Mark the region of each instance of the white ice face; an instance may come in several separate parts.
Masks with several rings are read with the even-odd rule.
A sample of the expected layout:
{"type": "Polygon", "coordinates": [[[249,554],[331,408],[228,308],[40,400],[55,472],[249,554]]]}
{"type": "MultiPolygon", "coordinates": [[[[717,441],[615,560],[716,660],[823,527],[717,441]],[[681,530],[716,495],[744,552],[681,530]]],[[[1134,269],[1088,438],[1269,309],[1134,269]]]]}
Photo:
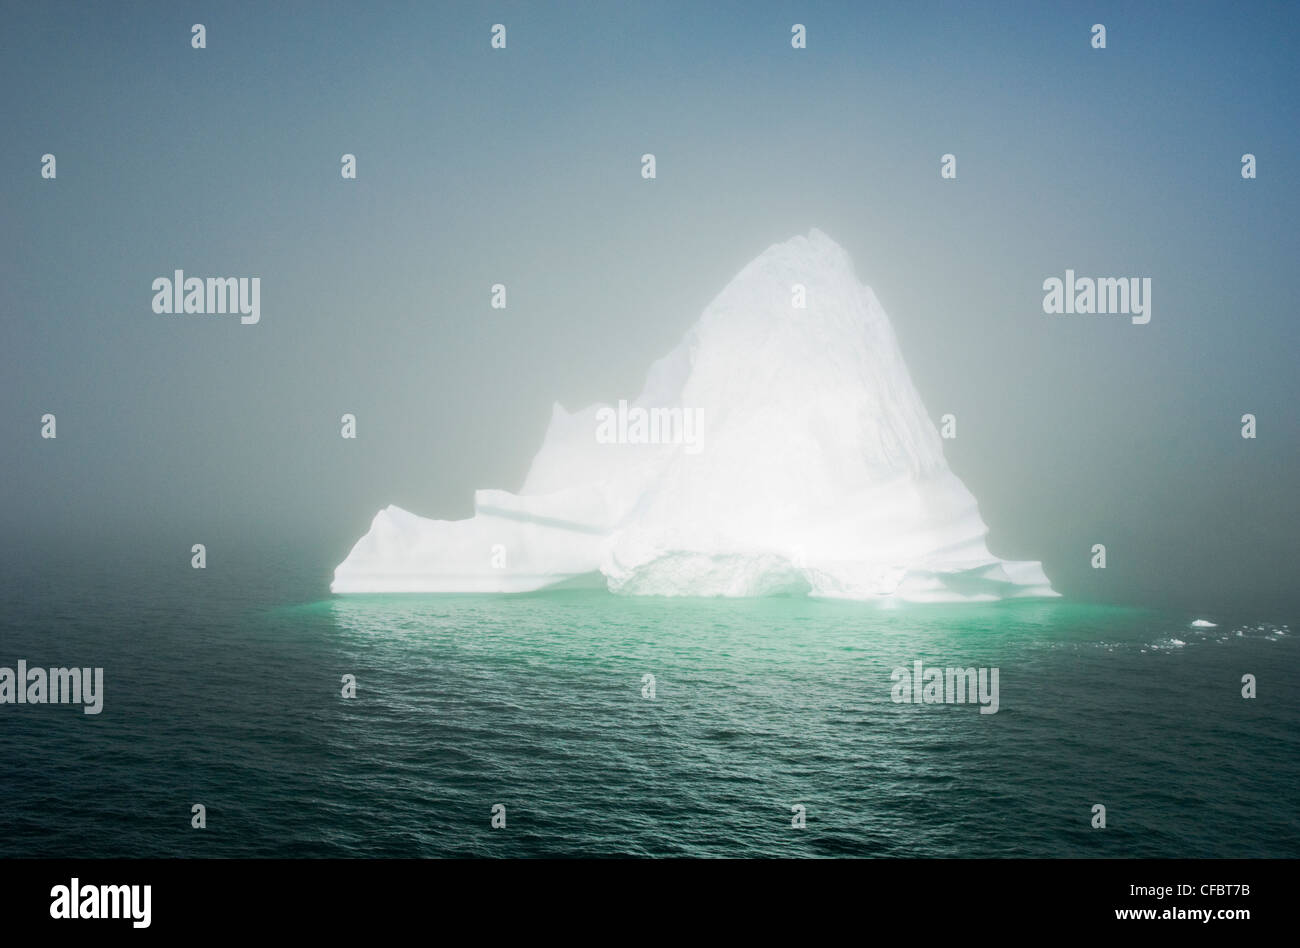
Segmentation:
{"type": "Polygon", "coordinates": [[[334,575],[333,592],[522,592],[565,583],[597,583],[625,595],[752,596],[800,592],[822,597],[943,601],[1055,595],[1038,562],[1004,561],[989,553],[976,501],[946,464],[939,435],[910,379],[888,318],[870,289],[858,283],[846,252],[816,230],[765,250],[726,286],[676,348],[652,367],[640,398],[568,414],[558,405],[520,493],[478,490],[475,517],[453,522],[424,519],[392,506],[381,511],[334,575]]]}

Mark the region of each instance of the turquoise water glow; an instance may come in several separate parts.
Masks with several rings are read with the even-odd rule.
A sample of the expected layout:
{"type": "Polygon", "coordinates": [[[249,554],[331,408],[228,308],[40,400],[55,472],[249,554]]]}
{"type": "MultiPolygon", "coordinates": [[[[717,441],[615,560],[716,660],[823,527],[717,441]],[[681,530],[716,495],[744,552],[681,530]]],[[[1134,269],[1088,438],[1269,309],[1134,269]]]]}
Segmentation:
{"type": "Polygon", "coordinates": [[[1191,629],[1188,616],[1053,601],[892,609],[807,599],[729,600],[627,599],[600,592],[491,596],[320,597],[321,577],[307,571],[244,581],[186,571],[122,586],[12,579],[5,587],[4,663],[104,665],[105,709],[98,717],[56,706],[0,707],[3,807],[0,855],[540,856],[545,855],[872,856],[1298,856],[1299,695],[1296,637],[1282,622],[1217,616],[1218,629],[1191,629]],[[919,659],[930,665],[999,668],[999,711],[981,715],[977,705],[895,704],[889,672],[919,659]],[[190,829],[190,805],[207,806],[208,829],[190,829]],[[1240,678],[1258,675],[1259,698],[1243,700],[1240,678]],[[1107,829],[1089,827],[1094,803],[1107,806],[1107,829]],[[340,697],[342,675],[357,675],[357,698],[340,697]],[[491,807],[505,804],[507,828],[490,828],[491,807]],[[790,828],[794,804],[806,807],[807,829],[790,828]],[[641,696],[645,674],[655,676],[654,700],[641,696]]]}

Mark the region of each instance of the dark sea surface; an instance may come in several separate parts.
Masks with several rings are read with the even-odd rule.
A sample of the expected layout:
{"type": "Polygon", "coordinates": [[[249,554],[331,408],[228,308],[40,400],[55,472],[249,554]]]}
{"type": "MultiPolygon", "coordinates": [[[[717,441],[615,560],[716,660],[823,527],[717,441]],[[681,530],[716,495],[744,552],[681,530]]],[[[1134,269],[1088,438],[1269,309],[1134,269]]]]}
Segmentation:
{"type": "Polygon", "coordinates": [[[0,705],[0,857],[381,856],[1109,856],[1208,857],[1300,856],[1300,649],[1293,615],[1195,615],[1053,601],[899,608],[792,598],[757,600],[635,599],[590,590],[510,596],[330,596],[330,567],[286,553],[191,569],[186,550],[167,561],[65,557],[8,562],[0,588],[0,666],[103,666],[104,711],[87,716],[76,706],[0,705]],[[982,715],[977,704],[902,704],[891,701],[892,669],[925,666],[997,667],[1000,710],[982,715]],[[1257,675],[1258,698],[1243,700],[1241,678],[1257,675]],[[194,803],[206,806],[207,828],[190,828],[194,803]],[[1107,828],[1092,829],[1092,807],[1106,806],[1107,828]],[[357,676],[356,698],[340,696],[345,674],[357,676]],[[806,808],[806,829],[790,826],[795,804],[806,808]],[[491,828],[493,805],[505,806],[506,827],[491,828]],[[655,697],[642,697],[647,674],[655,676],[655,697]],[[1192,629],[1194,618],[1210,618],[1218,628],[1192,629]]]}

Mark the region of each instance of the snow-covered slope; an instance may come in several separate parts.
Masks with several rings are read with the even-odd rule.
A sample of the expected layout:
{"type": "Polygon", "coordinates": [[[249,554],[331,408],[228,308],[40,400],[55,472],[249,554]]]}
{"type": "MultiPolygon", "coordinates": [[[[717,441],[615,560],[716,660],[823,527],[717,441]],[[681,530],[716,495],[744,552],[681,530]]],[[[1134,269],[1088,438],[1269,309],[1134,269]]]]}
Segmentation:
{"type": "Polygon", "coordinates": [[[645,390],[635,402],[568,413],[556,404],[545,440],[519,493],[480,489],[474,518],[455,522],[427,520],[390,505],[335,571],[334,592],[463,591],[516,592],[576,581],[598,581],[617,593],[652,595],[749,596],[789,593],[860,599],[883,597],[931,601],[1055,595],[1038,562],[1004,561],[990,553],[975,499],[946,465],[940,437],[913,386],[888,319],[871,290],[857,282],[846,252],[817,230],[767,249],[732,280],[673,351],[651,367],[645,390]],[[796,284],[804,286],[806,306],[795,306],[796,284]]]}

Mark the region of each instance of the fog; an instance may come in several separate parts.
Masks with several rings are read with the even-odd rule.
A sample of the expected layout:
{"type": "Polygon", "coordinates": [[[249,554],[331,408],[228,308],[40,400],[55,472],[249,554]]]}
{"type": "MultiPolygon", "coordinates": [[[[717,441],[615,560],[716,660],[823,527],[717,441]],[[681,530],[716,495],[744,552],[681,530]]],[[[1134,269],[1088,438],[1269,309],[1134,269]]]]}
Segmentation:
{"type": "Polygon", "coordinates": [[[843,245],[889,314],[930,417],[955,414],[958,436],[944,445],[950,465],[975,495],[999,557],[1041,560],[1056,589],[1073,598],[1202,609],[1228,603],[1294,604],[1300,423],[1296,366],[1297,68],[1292,48],[1300,13],[1293,5],[1201,6],[1178,14],[1091,3],[1066,16],[1054,5],[780,4],[499,4],[486,13],[468,5],[9,5],[0,75],[5,104],[2,279],[4,548],[10,558],[33,548],[172,548],[185,558],[189,542],[283,545],[337,563],[384,504],[443,519],[470,515],[475,487],[519,488],[556,400],[569,409],[636,396],[650,364],[671,348],[725,283],[765,247],[817,226],[843,245]],[[1070,269],[1083,276],[1151,279],[1151,319],[1043,312],[1044,281],[1070,269]],[[260,278],[260,317],[155,314],[152,282],[179,269],[198,277],[260,278]],[[1107,49],[1090,47],[1091,23],[1108,25],[1107,49]],[[791,23],[807,25],[808,48],[791,48],[791,23]],[[207,48],[190,47],[191,23],[206,24],[207,48]],[[508,26],[506,49],[489,47],[494,22],[508,26]],[[357,439],[340,438],[342,414],[356,415],[357,439]],[[1257,156],[1258,178],[1242,179],[1242,154],[1257,156]],[[1106,544],[1107,569],[1090,567],[1093,544],[1106,544]],[[41,438],[43,414],[57,416],[57,439],[41,438]],[[341,178],[342,155],[356,155],[356,180],[341,178]],[[489,305],[495,283],[508,287],[506,309],[489,305]],[[656,179],[642,179],[642,154],[656,155],[656,179]],[[956,178],[940,178],[942,155],[956,156],[956,178]],[[1257,438],[1240,436],[1245,413],[1257,416],[1257,438]],[[57,177],[41,177],[45,153],[57,156],[57,177]]]}

